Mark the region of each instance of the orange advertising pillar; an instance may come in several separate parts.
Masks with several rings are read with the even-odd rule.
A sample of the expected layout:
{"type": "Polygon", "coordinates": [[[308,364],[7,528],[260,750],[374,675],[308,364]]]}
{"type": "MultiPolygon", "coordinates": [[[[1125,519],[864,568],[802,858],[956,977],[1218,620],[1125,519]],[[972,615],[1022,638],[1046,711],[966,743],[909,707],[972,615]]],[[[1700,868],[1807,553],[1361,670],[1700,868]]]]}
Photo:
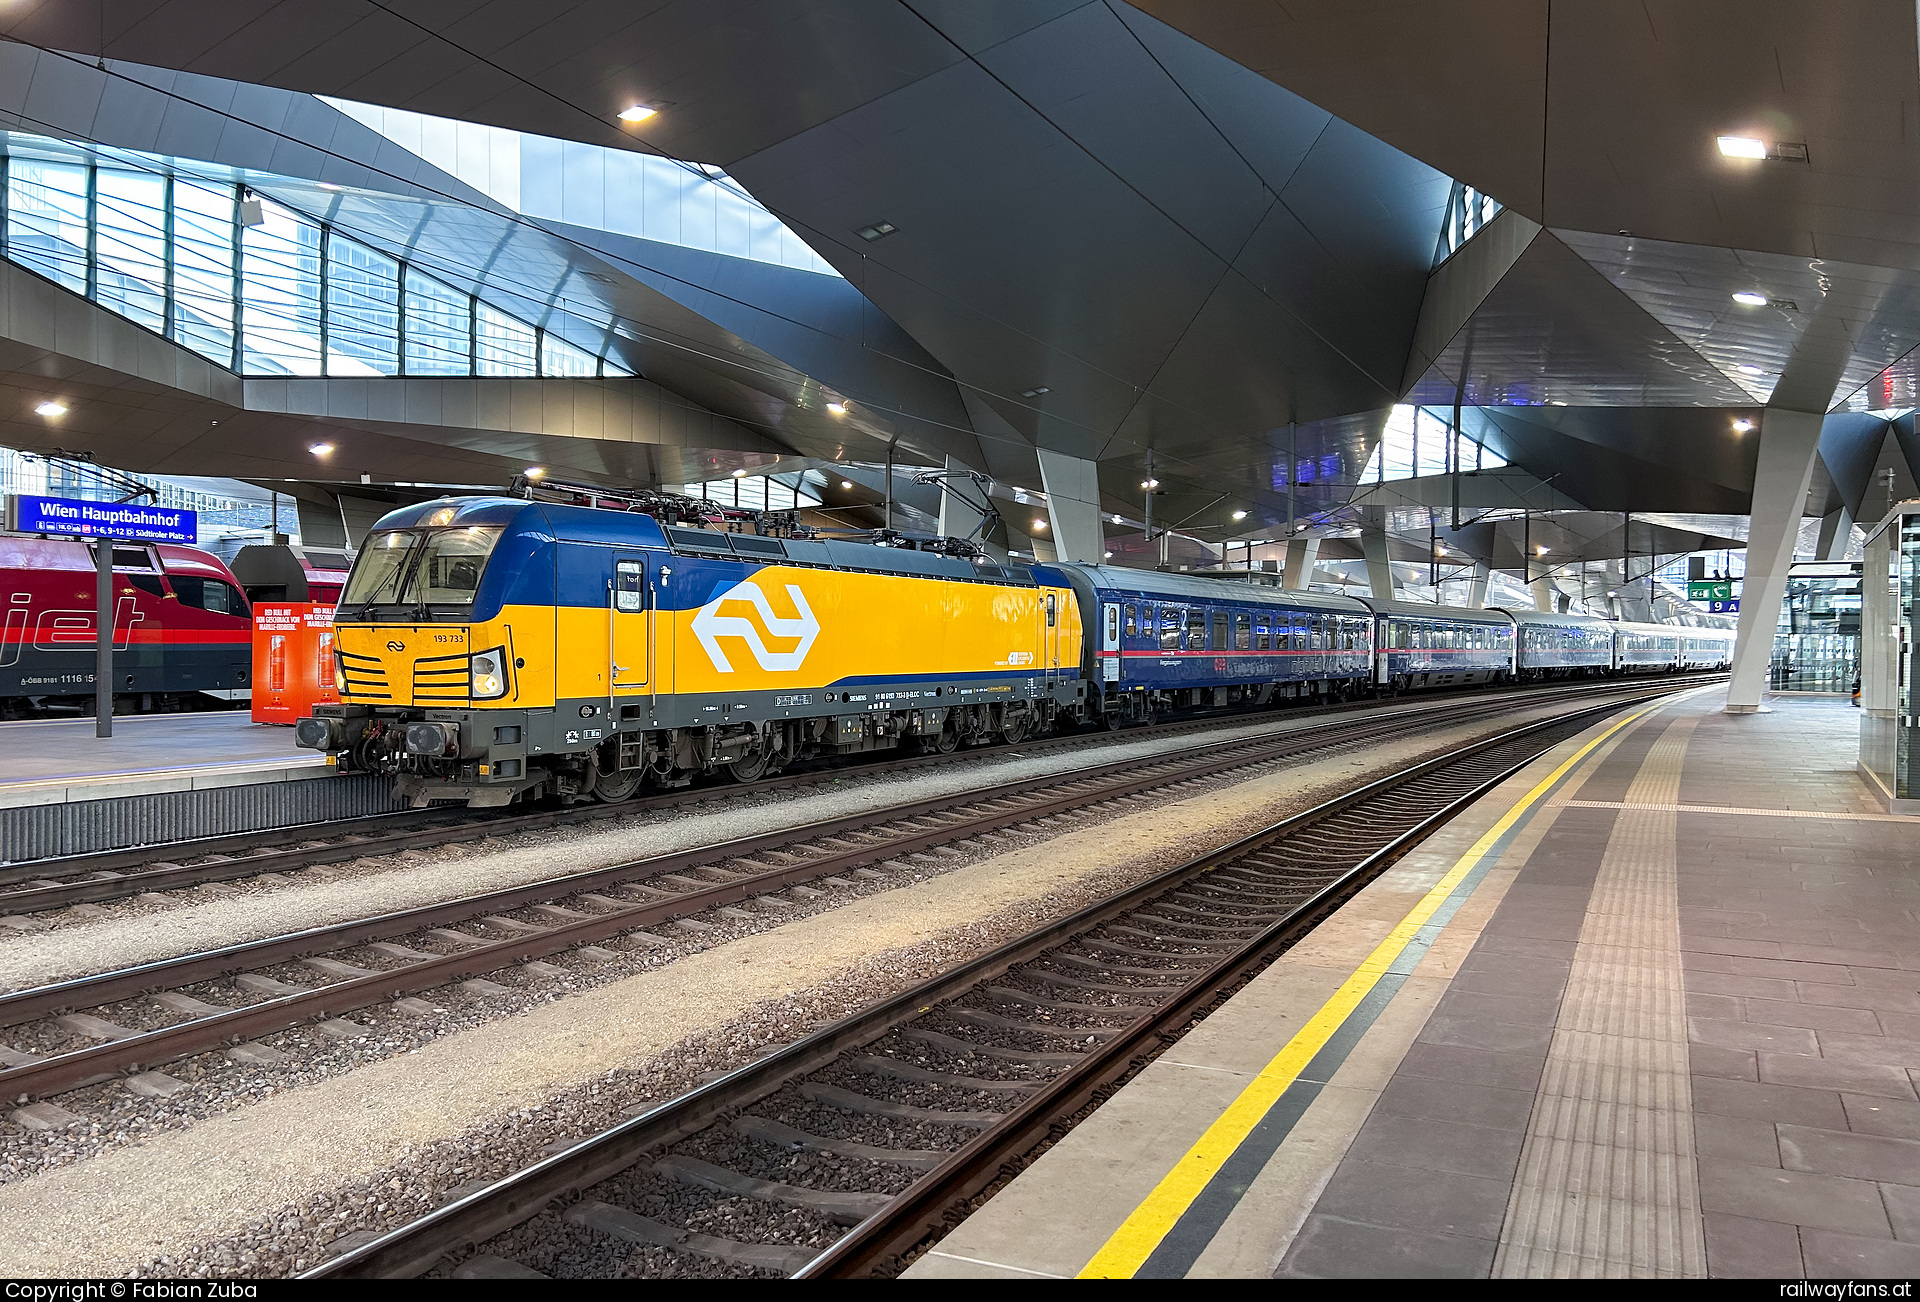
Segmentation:
{"type": "Polygon", "coordinates": [[[337,702],[333,660],[333,605],[308,603],[254,603],[251,716],[254,722],[289,725],[310,716],[316,704],[337,702]]]}

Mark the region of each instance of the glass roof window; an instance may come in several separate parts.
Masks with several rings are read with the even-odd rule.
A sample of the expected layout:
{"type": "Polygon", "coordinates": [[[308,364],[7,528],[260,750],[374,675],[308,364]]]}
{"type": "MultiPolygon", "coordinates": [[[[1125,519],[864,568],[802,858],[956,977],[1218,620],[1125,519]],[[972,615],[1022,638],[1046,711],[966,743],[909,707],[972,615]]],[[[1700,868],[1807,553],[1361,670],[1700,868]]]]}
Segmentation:
{"type": "Polygon", "coordinates": [[[1443,261],[1466,243],[1497,216],[1505,207],[1492,197],[1460,182],[1455,182],[1449,200],[1435,262],[1443,261]]]}
{"type": "Polygon", "coordinates": [[[802,472],[761,476],[751,475],[684,484],[664,485],[662,491],[710,501],[721,506],[770,511],[796,510],[821,507],[823,503],[820,493],[826,482],[825,473],[817,470],[807,470],[802,472]]]}
{"type": "Polygon", "coordinates": [[[1361,483],[1376,483],[1461,472],[1496,468],[1508,464],[1496,451],[1464,435],[1455,436],[1448,423],[1424,408],[1396,404],[1360,478],[1361,483]]]}
{"type": "Polygon", "coordinates": [[[106,164],[63,142],[8,132],[0,159],[0,256],[240,374],[321,377],[474,376],[632,377],[633,370],[560,336],[594,329],[563,309],[549,309],[537,325],[450,285],[441,277],[345,234],[332,225],[232,183],[176,172],[169,160],[118,150],[106,164]]]}
{"type": "Polygon", "coordinates": [[[320,96],[329,105],[519,214],[832,276],[840,274],[720,168],[320,96]]]}

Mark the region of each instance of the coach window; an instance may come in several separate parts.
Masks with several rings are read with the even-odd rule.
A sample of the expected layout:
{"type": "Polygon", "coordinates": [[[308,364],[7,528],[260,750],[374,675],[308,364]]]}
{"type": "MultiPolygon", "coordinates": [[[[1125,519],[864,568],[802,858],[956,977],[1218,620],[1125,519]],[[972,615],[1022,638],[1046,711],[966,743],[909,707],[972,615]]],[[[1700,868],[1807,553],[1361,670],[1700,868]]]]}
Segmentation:
{"type": "Polygon", "coordinates": [[[155,597],[163,597],[165,593],[158,576],[147,574],[126,574],[119,576],[134,588],[155,597]]]}
{"type": "Polygon", "coordinates": [[[1186,646],[1188,650],[1205,649],[1207,630],[1207,612],[1202,609],[1189,609],[1187,613],[1187,629],[1186,646]]]}
{"type": "Polygon", "coordinates": [[[225,615],[245,616],[250,613],[248,606],[238,589],[222,580],[174,574],[168,577],[178,599],[182,604],[225,615]]]}
{"type": "Polygon", "coordinates": [[[1253,650],[1251,615],[1242,613],[1235,615],[1235,635],[1234,645],[1236,650],[1253,650]]]}
{"type": "Polygon", "coordinates": [[[1269,612],[1262,611],[1255,615],[1255,649],[1262,651],[1267,651],[1271,649],[1270,635],[1270,622],[1271,616],[1269,612]]]}
{"type": "Polygon", "coordinates": [[[1124,632],[1127,637],[1137,636],[1137,606],[1128,603],[1124,608],[1124,632]]]}
{"type": "Polygon", "coordinates": [[[1229,616],[1227,612],[1212,611],[1210,647],[1215,650],[1229,650],[1228,632],[1229,626],[1229,616]]]}
{"type": "Polygon", "coordinates": [[[1182,631],[1185,612],[1182,608],[1169,606],[1160,606],[1160,645],[1163,650],[1177,650],[1181,647],[1182,631]]]}

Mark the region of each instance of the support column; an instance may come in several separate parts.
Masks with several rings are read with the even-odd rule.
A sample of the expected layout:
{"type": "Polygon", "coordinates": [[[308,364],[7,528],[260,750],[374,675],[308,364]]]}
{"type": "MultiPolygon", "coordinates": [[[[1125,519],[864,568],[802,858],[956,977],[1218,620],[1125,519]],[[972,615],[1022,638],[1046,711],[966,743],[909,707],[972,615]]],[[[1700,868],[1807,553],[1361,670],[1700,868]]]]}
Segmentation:
{"type": "Polygon", "coordinates": [[[1470,609],[1485,609],[1490,582],[1491,573],[1489,565],[1476,563],[1470,585],[1467,604],[1470,609]]]}
{"type": "Polygon", "coordinates": [[[1846,550],[1850,544],[1853,521],[1852,513],[1843,506],[1822,518],[1816,548],[1816,559],[1827,561],[1844,561],[1846,550]]]}
{"type": "Polygon", "coordinates": [[[1763,416],[1752,500],[1746,569],[1731,680],[1725,709],[1729,714],[1761,711],[1774,637],[1823,422],[1821,414],[1768,408],[1763,416]]]}
{"type": "Polygon", "coordinates": [[[1527,585],[1532,593],[1535,610],[1550,613],[1558,613],[1558,607],[1552,583],[1544,567],[1530,558],[1526,563],[1526,571],[1527,585]]]}
{"type": "Polygon", "coordinates": [[[1037,448],[1043,488],[1048,497],[1048,514],[1055,551],[1059,560],[1089,564],[1101,564],[1105,549],[1099,498],[1098,467],[1095,461],[1037,448]]]}
{"type": "Polygon", "coordinates": [[[1285,575],[1283,581],[1284,587],[1291,590],[1305,590],[1311,585],[1321,543],[1319,536],[1291,539],[1287,544],[1285,575]]]}
{"type": "Polygon", "coordinates": [[[953,488],[942,486],[939,502],[938,529],[942,536],[955,537],[967,537],[977,528],[984,515],[967,500],[978,496],[979,491],[968,476],[972,468],[956,458],[947,455],[944,467],[953,483],[953,488]]]}
{"type": "Polygon", "coordinates": [[[1388,539],[1383,525],[1362,525],[1361,542],[1367,570],[1371,596],[1387,601],[1397,596],[1392,574],[1388,539]]]}

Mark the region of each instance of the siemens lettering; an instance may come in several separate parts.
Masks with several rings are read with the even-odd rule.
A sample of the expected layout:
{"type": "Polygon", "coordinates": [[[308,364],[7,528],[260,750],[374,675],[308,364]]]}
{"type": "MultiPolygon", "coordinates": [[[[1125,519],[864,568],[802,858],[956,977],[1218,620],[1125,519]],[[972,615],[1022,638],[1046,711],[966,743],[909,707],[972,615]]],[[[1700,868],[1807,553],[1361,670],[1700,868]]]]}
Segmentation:
{"type": "Polygon", "coordinates": [[[197,512],[136,503],[110,503],[19,494],[6,497],[6,529],[19,533],[100,536],[132,540],[193,545],[197,540],[197,512]]]}

